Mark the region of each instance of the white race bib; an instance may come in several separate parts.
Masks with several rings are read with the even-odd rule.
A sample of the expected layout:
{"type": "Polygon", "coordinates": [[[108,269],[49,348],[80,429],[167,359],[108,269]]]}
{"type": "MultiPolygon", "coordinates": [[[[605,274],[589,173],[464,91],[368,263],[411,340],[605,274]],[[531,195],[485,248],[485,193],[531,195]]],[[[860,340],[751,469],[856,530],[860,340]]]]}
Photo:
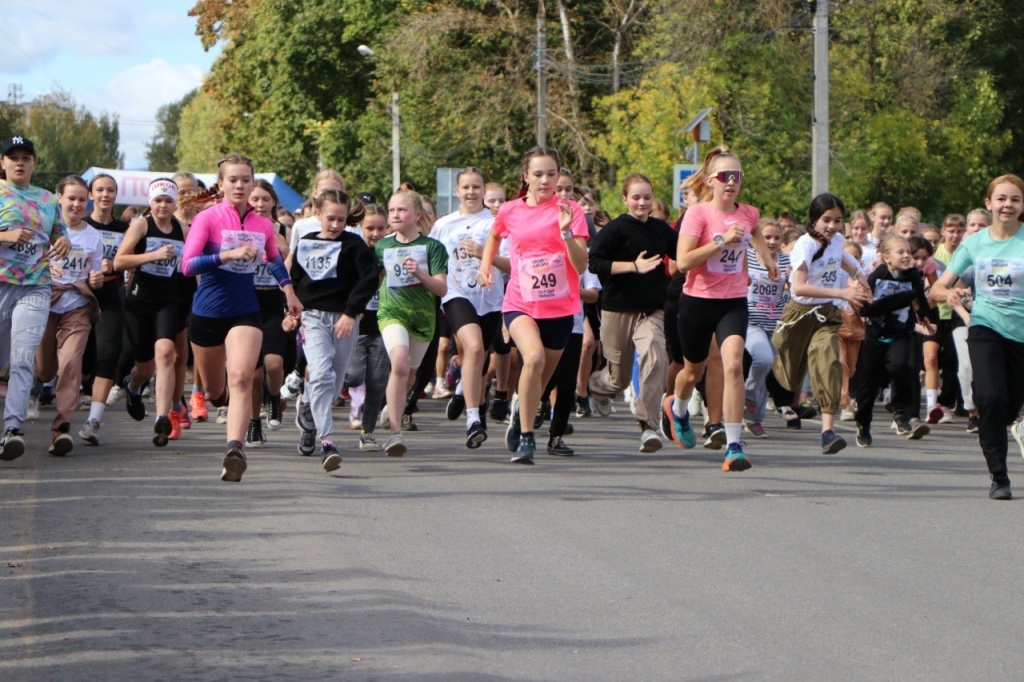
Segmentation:
{"type": "Polygon", "coordinates": [[[84,249],[79,246],[73,246],[68,255],[58,266],[64,271],[61,280],[68,283],[75,282],[83,279],[83,274],[87,272],[89,259],[84,249]]]}
{"type": "Polygon", "coordinates": [[[771,316],[776,312],[781,310],[784,304],[785,296],[785,281],[782,277],[778,280],[770,280],[767,275],[759,273],[752,273],[748,293],[748,303],[754,306],[756,310],[763,311],[771,316]]]}
{"type": "Polygon", "coordinates": [[[452,284],[459,289],[475,288],[477,286],[476,279],[481,263],[480,259],[470,255],[464,247],[459,245],[451,250],[448,262],[448,276],[452,284]]]}
{"type": "Polygon", "coordinates": [[[706,261],[707,271],[713,273],[722,275],[735,274],[743,271],[750,238],[748,234],[739,243],[726,245],[706,261]]]}
{"type": "MultiPolygon", "coordinates": [[[[0,245],[0,258],[17,265],[20,268],[26,268],[35,264],[41,259],[48,249],[45,242],[31,241],[26,244],[18,244],[6,242],[0,245]]],[[[33,239],[36,238],[34,234],[33,239]]]]}
{"type": "Polygon", "coordinates": [[[1024,259],[1018,258],[981,258],[976,261],[976,268],[975,286],[978,295],[1000,302],[1007,302],[1024,297],[1024,259]]]}
{"type": "Polygon", "coordinates": [[[103,246],[103,258],[112,261],[114,258],[124,238],[124,234],[110,231],[100,230],[103,246]]]}
{"type": "Polygon", "coordinates": [[[838,289],[843,288],[843,283],[839,275],[840,271],[841,260],[830,259],[824,265],[822,270],[820,270],[820,277],[817,282],[813,282],[809,279],[808,284],[816,285],[832,289],[838,289]]]}
{"type": "Polygon", "coordinates": [[[375,291],[373,296],[368,303],[366,307],[366,311],[375,311],[379,310],[379,304],[380,300],[379,291],[375,291]]]}
{"type": "Polygon", "coordinates": [[[408,258],[413,258],[416,262],[420,271],[429,275],[429,270],[427,260],[427,247],[421,244],[409,247],[388,248],[384,252],[384,262],[387,275],[387,287],[396,288],[412,286],[420,284],[419,280],[405,269],[404,261],[408,258]]]}
{"type": "Polygon", "coordinates": [[[536,302],[556,300],[570,295],[569,281],[565,254],[552,254],[548,255],[524,257],[519,260],[519,285],[522,298],[529,302],[536,302]]]}
{"type": "Polygon", "coordinates": [[[312,279],[317,281],[337,277],[338,262],[342,246],[341,242],[302,239],[298,242],[296,257],[300,265],[312,279]]]}
{"type": "Polygon", "coordinates": [[[177,240],[157,237],[147,237],[145,251],[149,253],[168,245],[174,246],[174,253],[173,257],[150,262],[141,266],[141,271],[154,276],[168,278],[180,270],[180,264],[183,242],[177,240]]]}
{"type": "Polygon", "coordinates": [[[253,259],[242,261],[230,261],[221,264],[220,268],[236,273],[245,274],[255,272],[258,262],[262,262],[265,251],[265,242],[266,238],[264,233],[241,230],[224,230],[222,236],[221,253],[249,244],[256,248],[257,254],[253,259]]]}
{"type": "Polygon", "coordinates": [[[278,287],[278,282],[269,269],[269,263],[259,258],[254,274],[254,285],[258,287],[278,287]]]}
{"type": "MultiPolygon", "coordinates": [[[[875,284],[873,295],[874,299],[876,300],[899,293],[911,290],[913,285],[909,282],[900,282],[889,280],[878,280],[875,284]]],[[[908,322],[910,309],[909,306],[898,310],[895,313],[899,322],[904,323],[908,322]]]]}

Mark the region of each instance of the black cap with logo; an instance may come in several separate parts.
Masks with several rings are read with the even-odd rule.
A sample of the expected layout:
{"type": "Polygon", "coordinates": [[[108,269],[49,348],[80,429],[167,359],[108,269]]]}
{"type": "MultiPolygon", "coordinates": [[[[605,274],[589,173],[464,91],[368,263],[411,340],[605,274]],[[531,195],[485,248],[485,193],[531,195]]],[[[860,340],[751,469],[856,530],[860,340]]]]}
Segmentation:
{"type": "Polygon", "coordinates": [[[14,136],[4,140],[0,151],[0,155],[6,156],[12,151],[19,148],[35,156],[34,144],[28,138],[21,136],[14,136]]]}

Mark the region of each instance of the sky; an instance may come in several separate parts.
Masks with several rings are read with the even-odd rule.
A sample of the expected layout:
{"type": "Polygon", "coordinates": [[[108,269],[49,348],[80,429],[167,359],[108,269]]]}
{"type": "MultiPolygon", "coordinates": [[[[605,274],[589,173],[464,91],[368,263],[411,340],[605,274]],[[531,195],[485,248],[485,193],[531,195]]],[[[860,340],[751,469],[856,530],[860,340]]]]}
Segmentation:
{"type": "Polygon", "coordinates": [[[119,116],[121,148],[127,169],[144,169],[146,144],[156,132],[155,114],[160,106],[177,100],[202,83],[220,48],[205,52],[195,32],[195,20],[187,15],[196,0],[2,0],[3,9],[0,24],[0,100],[7,100],[12,84],[22,87],[22,101],[30,101],[40,95],[57,90],[71,94],[77,103],[96,115],[107,113],[119,116]]]}

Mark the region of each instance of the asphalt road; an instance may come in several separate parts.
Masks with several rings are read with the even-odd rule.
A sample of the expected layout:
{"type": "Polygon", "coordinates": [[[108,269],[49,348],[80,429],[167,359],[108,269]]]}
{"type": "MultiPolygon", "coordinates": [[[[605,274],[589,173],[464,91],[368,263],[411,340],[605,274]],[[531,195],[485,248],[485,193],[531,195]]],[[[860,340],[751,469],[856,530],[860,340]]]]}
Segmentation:
{"type": "MultiPolygon", "coordinates": [[[[496,431],[480,451],[462,446],[462,424],[445,421],[441,403],[424,402],[420,431],[407,437],[410,452],[402,460],[358,452],[354,435],[343,435],[343,467],[332,476],[296,452],[293,425],[271,434],[267,449],[249,452],[250,468],[239,485],[219,481],[223,426],[203,423],[163,451],[151,446],[149,421],[137,424],[112,407],[98,449],[81,446],[65,460],[44,454],[49,413],[28,428],[31,451],[15,463],[0,463],[0,680],[509,680],[1014,679],[1023,669],[1021,502],[989,502],[983,458],[961,420],[916,443],[895,438],[879,413],[873,449],[850,448],[831,458],[818,454],[817,425],[793,432],[772,417],[767,440],[747,443],[755,468],[739,475],[720,471],[721,452],[668,448],[651,456],[636,453],[639,432],[622,412],[608,419],[575,420],[577,458],[539,456],[535,467],[512,466],[496,431]]],[[[1024,491],[1024,466],[1015,453],[1010,464],[1024,491]]]]}

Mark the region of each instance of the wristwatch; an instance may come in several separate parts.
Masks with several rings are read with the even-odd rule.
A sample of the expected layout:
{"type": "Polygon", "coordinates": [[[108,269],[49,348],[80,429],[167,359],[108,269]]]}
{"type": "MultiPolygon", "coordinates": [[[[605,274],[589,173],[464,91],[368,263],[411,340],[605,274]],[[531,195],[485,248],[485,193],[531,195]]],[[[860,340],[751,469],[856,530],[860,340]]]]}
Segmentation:
{"type": "Polygon", "coordinates": [[[726,243],[724,236],[720,234],[716,234],[713,238],[713,241],[718,248],[724,248],[726,243]]]}

